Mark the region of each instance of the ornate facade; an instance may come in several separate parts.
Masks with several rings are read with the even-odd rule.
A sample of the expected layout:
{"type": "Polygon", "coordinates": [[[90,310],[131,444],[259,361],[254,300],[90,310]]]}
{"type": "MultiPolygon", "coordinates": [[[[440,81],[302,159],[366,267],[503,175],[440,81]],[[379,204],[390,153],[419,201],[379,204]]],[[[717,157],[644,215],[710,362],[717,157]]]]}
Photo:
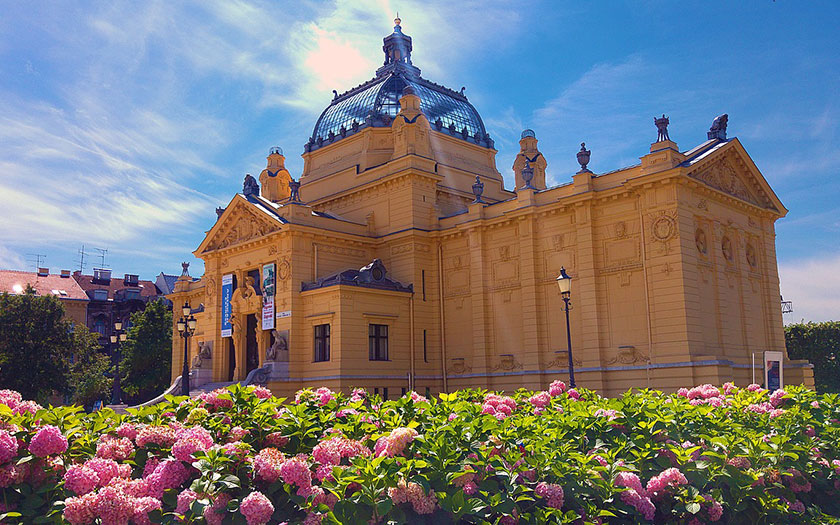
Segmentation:
{"type": "MultiPolygon", "coordinates": [[[[573,277],[571,331],[578,384],[614,395],[632,387],[675,388],[707,382],[749,384],[753,353],[785,351],[776,260],[774,223],[787,212],[737,138],[726,138],[726,118],[715,119],[707,141],[684,152],[667,135],[667,118],[655,119],[660,136],[636,166],[597,175],[587,168],[590,154],[583,145],[578,155],[582,169],[561,186],[546,188],[546,165],[533,130],[525,130],[513,166],[517,188],[504,189],[491,138],[467,96],[423,79],[411,60],[411,42],[398,23],[384,42],[385,62],[372,80],[335,97],[320,117],[305,148],[303,172],[296,182],[285,168],[282,152],[273,148],[259,179],[247,175],[242,193],[234,196],[194,254],[205,261],[205,275],[195,282],[185,275],[170,297],[177,306],[187,300],[197,309],[198,327],[192,347],[194,383],[249,380],[267,384],[278,395],[287,396],[305,386],[347,389],[358,385],[396,396],[405,389],[440,391],[475,386],[493,389],[545,388],[550,381],[567,376],[566,330],[562,302],[555,280],[562,266],[573,277]],[[269,294],[274,304],[263,330],[261,316],[269,294]],[[271,263],[270,289],[264,290],[262,268],[271,263]],[[223,282],[232,282],[232,297],[223,297],[223,282]],[[223,336],[222,326],[230,315],[231,337],[223,336]]],[[[785,362],[785,383],[814,383],[807,362],[785,362]]],[[[174,337],[173,380],[180,373],[183,356],[183,340],[174,337]]]]}

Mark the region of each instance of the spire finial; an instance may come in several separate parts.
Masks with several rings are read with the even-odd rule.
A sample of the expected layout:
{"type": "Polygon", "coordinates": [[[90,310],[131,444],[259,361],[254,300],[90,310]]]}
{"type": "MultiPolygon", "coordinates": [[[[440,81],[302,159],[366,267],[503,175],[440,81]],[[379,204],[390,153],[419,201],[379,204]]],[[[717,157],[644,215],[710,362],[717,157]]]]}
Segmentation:
{"type": "Polygon", "coordinates": [[[396,18],[395,16],[394,22],[396,26],[400,26],[401,24],[401,19],[400,19],[398,11],[396,13],[396,18]]]}

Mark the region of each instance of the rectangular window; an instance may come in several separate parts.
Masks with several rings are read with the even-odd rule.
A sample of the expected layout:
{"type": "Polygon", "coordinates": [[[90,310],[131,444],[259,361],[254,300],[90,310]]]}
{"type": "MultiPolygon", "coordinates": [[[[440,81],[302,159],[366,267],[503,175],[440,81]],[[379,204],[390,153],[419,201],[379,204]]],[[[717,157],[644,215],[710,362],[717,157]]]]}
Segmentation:
{"type": "Polygon", "coordinates": [[[422,300],[426,302],[426,285],[425,274],[425,270],[421,270],[422,293],[422,300]]]}
{"type": "Polygon", "coordinates": [[[260,269],[248,270],[247,276],[253,278],[253,284],[255,291],[258,295],[262,295],[261,285],[262,283],[260,276],[260,269]]]}
{"type": "Polygon", "coordinates": [[[427,399],[431,397],[430,396],[431,392],[429,387],[426,387],[425,390],[425,396],[427,399]]]}
{"type": "Polygon", "coordinates": [[[424,362],[428,363],[427,352],[427,331],[423,329],[423,358],[424,362]]]}
{"type": "Polygon", "coordinates": [[[379,394],[379,389],[380,388],[376,387],[374,389],[374,395],[378,396],[379,394]]]}
{"type": "Polygon", "coordinates": [[[388,389],[389,388],[385,387],[383,389],[383,400],[388,400],[388,389]]]}
{"type": "Polygon", "coordinates": [[[374,361],[388,361],[388,325],[370,324],[369,327],[369,360],[374,361]]]}
{"type": "Polygon", "coordinates": [[[322,324],[314,326],[314,361],[318,362],[330,360],[330,324],[322,324]]]}
{"type": "Polygon", "coordinates": [[[401,392],[401,396],[405,397],[404,396],[406,395],[407,389],[406,387],[402,387],[401,392]]]}

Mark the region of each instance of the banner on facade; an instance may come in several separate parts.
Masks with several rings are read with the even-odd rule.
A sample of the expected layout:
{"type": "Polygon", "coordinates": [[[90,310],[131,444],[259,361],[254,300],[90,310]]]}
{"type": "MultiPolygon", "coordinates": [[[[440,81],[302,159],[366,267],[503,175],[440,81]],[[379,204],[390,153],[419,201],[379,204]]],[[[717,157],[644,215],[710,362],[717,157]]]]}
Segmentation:
{"type": "Polygon", "coordinates": [[[262,322],[262,330],[272,330],[275,326],[274,320],[275,312],[274,296],[265,295],[263,297],[262,322]]]}
{"type": "Polygon", "coordinates": [[[273,263],[263,265],[263,295],[268,296],[275,297],[276,270],[274,262],[273,263]]]}
{"type": "Polygon", "coordinates": [[[783,363],[783,353],[776,351],[764,351],[765,375],[765,388],[772,392],[783,387],[783,371],[782,367],[783,363]]]}
{"type": "Polygon", "coordinates": [[[263,287],[262,330],[269,330],[275,328],[275,307],[274,298],[275,294],[276,270],[274,263],[264,264],[262,269],[263,287]]]}
{"type": "Polygon", "coordinates": [[[231,306],[231,301],[233,293],[233,274],[222,275],[221,311],[221,337],[228,337],[232,336],[231,316],[232,311],[231,306]]]}

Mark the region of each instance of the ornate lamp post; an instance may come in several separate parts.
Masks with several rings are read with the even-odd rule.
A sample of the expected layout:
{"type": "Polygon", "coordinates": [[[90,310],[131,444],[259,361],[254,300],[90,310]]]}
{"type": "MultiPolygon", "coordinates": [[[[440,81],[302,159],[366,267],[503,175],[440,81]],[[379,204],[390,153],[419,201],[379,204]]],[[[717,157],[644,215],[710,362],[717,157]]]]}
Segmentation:
{"type": "Polygon", "coordinates": [[[566,272],[564,267],[561,267],[560,275],[556,279],[565,307],[567,334],[568,355],[569,363],[570,387],[575,387],[574,367],[572,351],[570,328],[570,319],[569,314],[570,306],[571,284],[572,279],[566,272]]]}
{"type": "Polygon", "coordinates": [[[116,365],[114,383],[111,402],[112,405],[117,405],[122,404],[121,395],[121,389],[119,365],[121,358],[119,343],[126,341],[127,335],[123,329],[122,331],[122,322],[117,320],[114,324],[114,331],[110,337],[110,342],[114,345],[116,356],[116,365]]]}
{"type": "Polygon", "coordinates": [[[184,338],[184,356],[182,374],[182,395],[189,396],[190,389],[189,378],[189,339],[195,331],[197,322],[195,318],[191,313],[191,309],[189,302],[185,302],[182,308],[182,316],[178,321],[176,326],[182,338],[184,338]]]}

